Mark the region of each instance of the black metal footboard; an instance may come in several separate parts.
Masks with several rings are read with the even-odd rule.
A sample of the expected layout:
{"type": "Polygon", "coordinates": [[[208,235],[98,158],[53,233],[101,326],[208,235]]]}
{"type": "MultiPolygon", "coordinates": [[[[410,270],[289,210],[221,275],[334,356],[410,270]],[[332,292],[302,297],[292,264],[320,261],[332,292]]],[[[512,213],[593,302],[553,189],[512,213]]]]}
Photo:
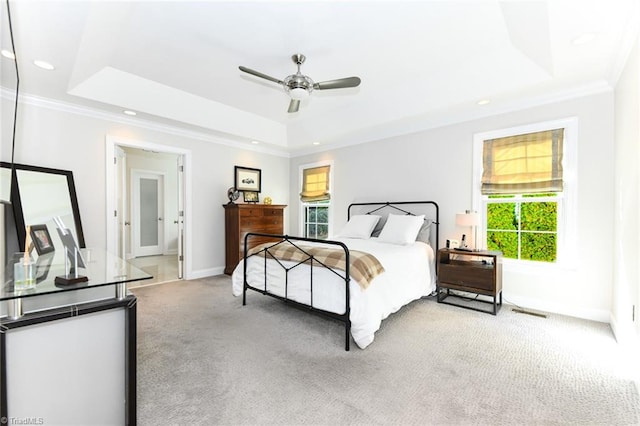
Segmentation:
{"type": "MultiPolygon", "coordinates": [[[[276,298],[293,305],[343,322],[345,327],[345,350],[350,351],[350,331],[351,327],[350,314],[350,275],[349,270],[350,266],[349,251],[348,247],[342,242],[289,236],[259,233],[249,233],[244,237],[243,292],[243,305],[246,305],[246,293],[248,289],[276,298]],[[339,314],[315,307],[313,301],[314,279],[314,267],[324,268],[344,280],[345,290],[345,313],[339,314]],[[335,270],[317,259],[296,242],[310,242],[341,247],[345,253],[345,271],[335,270]],[[288,298],[289,278],[289,272],[298,267],[304,267],[308,265],[310,270],[309,277],[309,287],[310,301],[309,305],[288,298]],[[264,290],[249,285],[247,278],[247,259],[254,256],[264,256],[264,290]],[[269,292],[267,280],[267,263],[271,259],[274,265],[279,265],[285,272],[284,296],[279,295],[269,292]],[[272,255],[270,250],[283,243],[290,243],[304,255],[304,259],[288,267],[279,259],[272,255]],[[249,255],[249,242],[252,237],[261,238],[270,238],[279,240],[249,255]]],[[[304,283],[296,283],[297,287],[304,283]]]]}

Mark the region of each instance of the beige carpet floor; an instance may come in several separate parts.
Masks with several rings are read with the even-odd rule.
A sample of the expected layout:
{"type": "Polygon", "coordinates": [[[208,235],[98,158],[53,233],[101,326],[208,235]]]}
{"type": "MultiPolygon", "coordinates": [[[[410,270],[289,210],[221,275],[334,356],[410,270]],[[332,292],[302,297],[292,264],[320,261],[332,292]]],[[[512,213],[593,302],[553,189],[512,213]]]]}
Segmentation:
{"type": "Polygon", "coordinates": [[[140,425],[284,424],[477,425],[635,425],[640,423],[640,397],[624,366],[627,362],[607,325],[552,314],[546,319],[512,312],[507,304],[497,317],[437,303],[431,298],[416,301],[385,320],[369,348],[344,351],[342,324],[285,305],[280,301],[249,292],[247,307],[231,294],[230,277],[223,276],[132,289],[138,300],[138,420],[140,425]]]}

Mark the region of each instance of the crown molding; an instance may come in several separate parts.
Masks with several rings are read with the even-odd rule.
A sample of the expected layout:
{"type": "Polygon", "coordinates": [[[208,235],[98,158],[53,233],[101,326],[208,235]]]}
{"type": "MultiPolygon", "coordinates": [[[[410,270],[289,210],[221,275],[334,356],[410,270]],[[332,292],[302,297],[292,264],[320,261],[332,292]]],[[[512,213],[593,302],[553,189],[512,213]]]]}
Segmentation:
{"type": "MultiPolygon", "coordinates": [[[[208,134],[137,118],[131,118],[93,108],[27,94],[19,94],[19,102],[26,104],[122,124],[196,140],[204,141],[234,148],[287,158],[295,158],[382,140],[475,120],[583,97],[610,92],[614,89],[609,82],[602,80],[590,84],[541,96],[533,96],[521,99],[471,108],[452,114],[450,110],[436,113],[429,113],[381,124],[373,127],[349,133],[324,142],[323,145],[299,148],[290,147],[287,151],[256,145],[212,136],[208,134]]],[[[1,96],[14,100],[16,95],[2,87],[1,96]]]]}
{"type": "MultiPolygon", "coordinates": [[[[274,149],[259,145],[254,145],[249,142],[242,142],[210,135],[206,133],[186,129],[139,118],[131,118],[118,114],[80,105],[42,97],[30,94],[19,93],[19,103],[76,115],[81,115],[87,117],[145,129],[158,132],[186,138],[208,142],[237,149],[257,152],[281,157],[290,158],[289,151],[274,149]]],[[[15,100],[15,93],[11,93],[3,87],[0,95],[4,98],[15,100]]]]}
{"type": "Polygon", "coordinates": [[[292,152],[290,157],[294,158],[382,140],[412,134],[443,127],[495,116],[516,112],[532,108],[604,93],[612,93],[613,87],[606,81],[602,80],[590,84],[541,96],[533,96],[517,100],[480,106],[453,113],[449,110],[440,112],[423,114],[391,122],[381,124],[376,127],[353,133],[347,136],[341,136],[332,141],[327,141],[322,145],[299,149],[292,152]]]}

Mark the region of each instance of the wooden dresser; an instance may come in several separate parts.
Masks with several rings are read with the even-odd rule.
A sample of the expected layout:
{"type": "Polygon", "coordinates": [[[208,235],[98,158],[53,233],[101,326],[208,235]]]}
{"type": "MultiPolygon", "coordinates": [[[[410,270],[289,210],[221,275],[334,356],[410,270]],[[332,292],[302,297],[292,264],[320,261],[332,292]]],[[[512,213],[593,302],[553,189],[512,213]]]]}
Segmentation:
{"type": "MultiPolygon", "coordinates": [[[[246,234],[250,232],[277,234],[283,234],[283,212],[287,205],[242,204],[226,204],[222,206],[225,208],[225,268],[224,273],[230,275],[244,255],[244,239],[246,234]]],[[[261,238],[251,238],[249,244],[249,248],[270,240],[261,238]]]]}

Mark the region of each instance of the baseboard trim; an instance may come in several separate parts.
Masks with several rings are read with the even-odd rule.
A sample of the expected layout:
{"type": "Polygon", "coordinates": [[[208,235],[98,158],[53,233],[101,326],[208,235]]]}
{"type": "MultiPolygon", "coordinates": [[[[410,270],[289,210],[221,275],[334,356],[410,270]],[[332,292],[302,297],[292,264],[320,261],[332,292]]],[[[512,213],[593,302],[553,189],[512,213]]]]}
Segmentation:
{"type": "Polygon", "coordinates": [[[217,275],[220,275],[224,273],[224,267],[222,267],[224,266],[218,267],[193,271],[188,275],[187,279],[197,279],[204,278],[217,275]]]}
{"type": "Polygon", "coordinates": [[[503,295],[505,303],[539,311],[563,315],[589,320],[606,323],[610,323],[611,319],[611,313],[607,310],[584,308],[562,305],[541,300],[505,294],[503,295]]]}
{"type": "Polygon", "coordinates": [[[637,335],[633,324],[626,325],[619,322],[613,314],[610,315],[610,325],[617,343],[622,347],[628,359],[627,363],[631,372],[638,393],[640,393],[640,366],[637,362],[640,357],[640,337],[637,335]]]}

